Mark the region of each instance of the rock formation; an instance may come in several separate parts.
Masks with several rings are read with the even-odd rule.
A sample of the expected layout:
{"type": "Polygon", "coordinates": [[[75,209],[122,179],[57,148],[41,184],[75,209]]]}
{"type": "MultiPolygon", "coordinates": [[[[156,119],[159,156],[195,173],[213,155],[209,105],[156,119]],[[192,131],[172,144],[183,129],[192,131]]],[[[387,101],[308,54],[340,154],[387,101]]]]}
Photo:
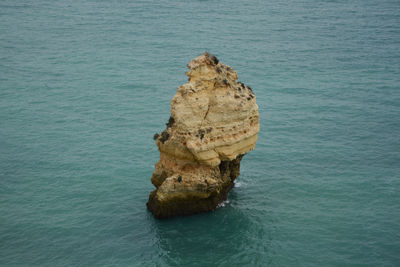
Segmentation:
{"type": "Polygon", "coordinates": [[[155,133],[154,138],[160,152],[160,159],[150,180],[157,189],[150,194],[147,206],[156,218],[164,218],[179,215],[186,215],[213,210],[225,199],[240,171],[240,162],[244,154],[254,149],[259,129],[259,114],[255,96],[251,88],[238,81],[237,73],[230,67],[223,64],[214,56],[207,52],[190,62],[187,66],[189,70],[186,74],[189,78],[189,82],[180,86],[171,101],[171,116],[164,131],[160,135],[155,133]]]}

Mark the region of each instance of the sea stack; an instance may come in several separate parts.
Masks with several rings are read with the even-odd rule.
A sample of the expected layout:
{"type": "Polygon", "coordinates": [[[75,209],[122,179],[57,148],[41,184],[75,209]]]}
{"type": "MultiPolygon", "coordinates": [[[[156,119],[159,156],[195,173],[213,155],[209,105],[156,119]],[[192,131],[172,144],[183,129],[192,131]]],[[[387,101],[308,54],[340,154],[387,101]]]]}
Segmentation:
{"type": "Polygon", "coordinates": [[[181,85],[171,101],[171,114],[165,130],[160,134],[155,134],[154,138],[160,152],[160,159],[150,180],[156,188],[150,195],[147,206],[156,218],[166,218],[181,215],[187,215],[214,210],[227,196],[240,172],[240,161],[247,152],[255,148],[259,129],[259,114],[255,96],[251,88],[238,81],[237,73],[230,67],[221,63],[216,57],[208,53],[204,53],[187,64],[189,71],[185,73],[189,78],[188,83],[181,85]]]}

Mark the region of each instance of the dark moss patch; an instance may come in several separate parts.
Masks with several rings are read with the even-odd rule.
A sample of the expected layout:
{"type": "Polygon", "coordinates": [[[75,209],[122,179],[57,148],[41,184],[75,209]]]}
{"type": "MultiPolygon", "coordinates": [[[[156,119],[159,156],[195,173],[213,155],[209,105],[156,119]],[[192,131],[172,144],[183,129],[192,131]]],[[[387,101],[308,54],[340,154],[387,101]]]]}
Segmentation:
{"type": "Polygon", "coordinates": [[[198,132],[198,138],[199,136],[201,140],[204,138],[205,132],[203,129],[199,129],[198,132]]]}
{"type": "Polygon", "coordinates": [[[175,120],[174,119],[171,115],[168,122],[166,125],[169,129],[170,126],[171,128],[175,122],[175,120]]]}
{"type": "Polygon", "coordinates": [[[170,136],[168,132],[164,130],[161,134],[160,140],[164,145],[165,141],[166,141],[168,140],[170,136]]]}
{"type": "Polygon", "coordinates": [[[220,62],[219,61],[216,56],[215,56],[208,52],[205,52],[204,55],[210,59],[214,64],[215,65],[216,65],[220,62]]]}

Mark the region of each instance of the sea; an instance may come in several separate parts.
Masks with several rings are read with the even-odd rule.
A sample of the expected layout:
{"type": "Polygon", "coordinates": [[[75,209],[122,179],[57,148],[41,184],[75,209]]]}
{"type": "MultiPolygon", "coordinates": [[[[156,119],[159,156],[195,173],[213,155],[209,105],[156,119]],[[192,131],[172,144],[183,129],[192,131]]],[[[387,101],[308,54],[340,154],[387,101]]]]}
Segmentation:
{"type": "Polygon", "coordinates": [[[400,266],[400,2],[396,0],[228,0],[55,0],[0,0],[0,266],[400,266]],[[163,131],[170,115],[170,101],[179,86],[187,82],[187,63],[206,51],[216,55],[220,61],[236,70],[241,81],[253,88],[260,113],[260,131],[256,148],[245,156],[241,163],[241,173],[227,200],[213,212],[158,221],[145,207],[149,194],[154,188],[149,179],[160,156],[152,136],[163,131]]]}

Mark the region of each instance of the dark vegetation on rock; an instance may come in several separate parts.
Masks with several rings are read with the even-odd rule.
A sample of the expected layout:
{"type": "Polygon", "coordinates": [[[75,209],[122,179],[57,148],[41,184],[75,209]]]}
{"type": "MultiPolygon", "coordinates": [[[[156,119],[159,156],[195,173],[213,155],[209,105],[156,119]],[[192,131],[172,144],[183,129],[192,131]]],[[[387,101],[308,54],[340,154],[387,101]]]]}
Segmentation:
{"type": "Polygon", "coordinates": [[[161,133],[161,136],[159,140],[164,144],[166,140],[167,141],[168,140],[170,136],[168,132],[165,130],[161,133]]]}

